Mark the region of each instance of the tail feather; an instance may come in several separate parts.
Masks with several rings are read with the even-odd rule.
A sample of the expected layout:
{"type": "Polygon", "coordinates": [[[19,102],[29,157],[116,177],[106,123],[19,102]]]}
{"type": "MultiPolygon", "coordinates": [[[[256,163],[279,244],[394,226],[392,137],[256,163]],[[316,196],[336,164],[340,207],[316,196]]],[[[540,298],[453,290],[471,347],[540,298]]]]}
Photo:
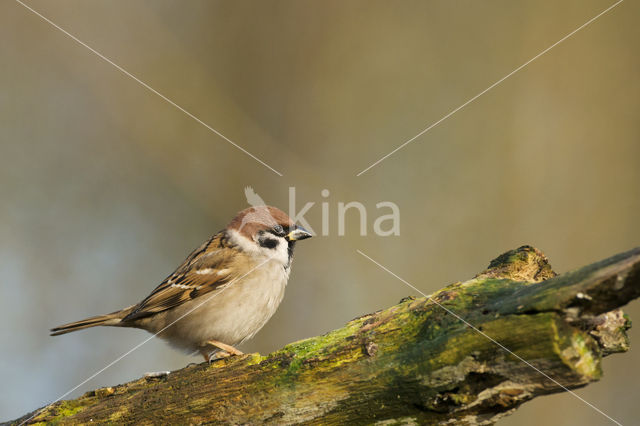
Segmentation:
{"type": "Polygon", "coordinates": [[[122,321],[122,318],[127,315],[131,308],[126,308],[109,314],[96,316],[88,318],[82,320],[61,325],[50,330],[52,336],[60,335],[79,330],[97,326],[119,326],[122,321]]]}

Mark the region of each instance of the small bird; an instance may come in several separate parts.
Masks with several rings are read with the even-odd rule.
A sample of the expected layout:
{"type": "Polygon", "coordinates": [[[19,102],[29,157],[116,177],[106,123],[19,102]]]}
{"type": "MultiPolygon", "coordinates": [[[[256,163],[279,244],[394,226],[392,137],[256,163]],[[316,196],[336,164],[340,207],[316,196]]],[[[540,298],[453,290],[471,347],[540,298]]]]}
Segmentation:
{"type": "Polygon", "coordinates": [[[137,304],[112,313],[93,317],[56,327],[51,330],[52,336],[96,326],[108,326],[141,328],[166,340],[173,346],[191,353],[200,352],[208,362],[215,353],[217,357],[243,354],[235,346],[252,337],[262,328],[275,312],[282,300],[290,272],[295,242],[313,236],[308,231],[294,223],[283,211],[271,206],[255,206],[239,212],[226,228],[214,235],[188,256],[184,262],[143,300],[137,304]]]}

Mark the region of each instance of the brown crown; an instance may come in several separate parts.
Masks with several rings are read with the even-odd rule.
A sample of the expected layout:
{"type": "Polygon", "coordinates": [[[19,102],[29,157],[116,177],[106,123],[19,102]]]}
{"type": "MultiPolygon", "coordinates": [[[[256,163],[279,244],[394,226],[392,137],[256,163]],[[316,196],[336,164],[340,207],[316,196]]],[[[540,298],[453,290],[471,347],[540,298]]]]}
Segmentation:
{"type": "Polygon", "coordinates": [[[236,230],[248,238],[252,239],[255,234],[259,231],[269,229],[277,225],[285,227],[290,227],[294,224],[287,214],[275,207],[269,206],[255,206],[246,209],[239,212],[229,224],[227,228],[236,230]]]}

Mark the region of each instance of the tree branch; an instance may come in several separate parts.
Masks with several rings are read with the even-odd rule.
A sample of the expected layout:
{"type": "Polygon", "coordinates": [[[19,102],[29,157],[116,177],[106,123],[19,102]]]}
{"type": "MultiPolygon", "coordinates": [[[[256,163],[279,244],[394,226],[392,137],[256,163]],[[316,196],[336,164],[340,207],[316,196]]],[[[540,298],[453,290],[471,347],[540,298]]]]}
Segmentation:
{"type": "Polygon", "coordinates": [[[199,423],[242,424],[264,422],[282,424],[339,424],[381,421],[429,424],[491,424],[533,397],[581,387],[601,378],[601,357],[629,349],[626,332],[631,323],[618,308],[640,295],[640,247],[557,277],[542,253],[528,245],[506,253],[492,261],[488,269],[469,281],[454,283],[433,294],[431,298],[478,328],[484,335],[472,329],[427,298],[404,298],[398,305],[354,319],[345,326],[324,335],[293,343],[267,356],[252,354],[184,368],[161,378],[144,378],[111,388],[98,389],[75,400],[63,401],[45,407],[29,422],[91,423],[199,423]],[[498,347],[487,335],[518,356],[498,347]]]}

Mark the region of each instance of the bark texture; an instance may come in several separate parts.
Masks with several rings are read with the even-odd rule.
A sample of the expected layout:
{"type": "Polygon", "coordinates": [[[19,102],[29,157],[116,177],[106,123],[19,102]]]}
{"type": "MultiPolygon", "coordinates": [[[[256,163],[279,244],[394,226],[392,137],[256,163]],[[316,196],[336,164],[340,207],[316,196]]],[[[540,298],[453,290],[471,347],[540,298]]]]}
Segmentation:
{"type": "MultiPolygon", "coordinates": [[[[601,378],[601,357],[629,349],[626,331],[631,323],[618,308],[640,295],[640,247],[556,277],[543,253],[531,247],[525,246],[502,255],[491,262],[488,269],[469,281],[453,283],[427,298],[408,297],[388,309],[358,317],[341,328],[323,335],[292,343],[266,356],[253,354],[187,367],[160,378],[144,378],[111,388],[96,389],[75,400],[57,402],[40,410],[28,423],[57,423],[214,424],[374,424],[490,424],[534,397],[581,387],[601,378]],[[455,316],[461,316],[474,329],[455,316]]],[[[20,423],[30,417],[32,413],[15,422],[20,423]]]]}

